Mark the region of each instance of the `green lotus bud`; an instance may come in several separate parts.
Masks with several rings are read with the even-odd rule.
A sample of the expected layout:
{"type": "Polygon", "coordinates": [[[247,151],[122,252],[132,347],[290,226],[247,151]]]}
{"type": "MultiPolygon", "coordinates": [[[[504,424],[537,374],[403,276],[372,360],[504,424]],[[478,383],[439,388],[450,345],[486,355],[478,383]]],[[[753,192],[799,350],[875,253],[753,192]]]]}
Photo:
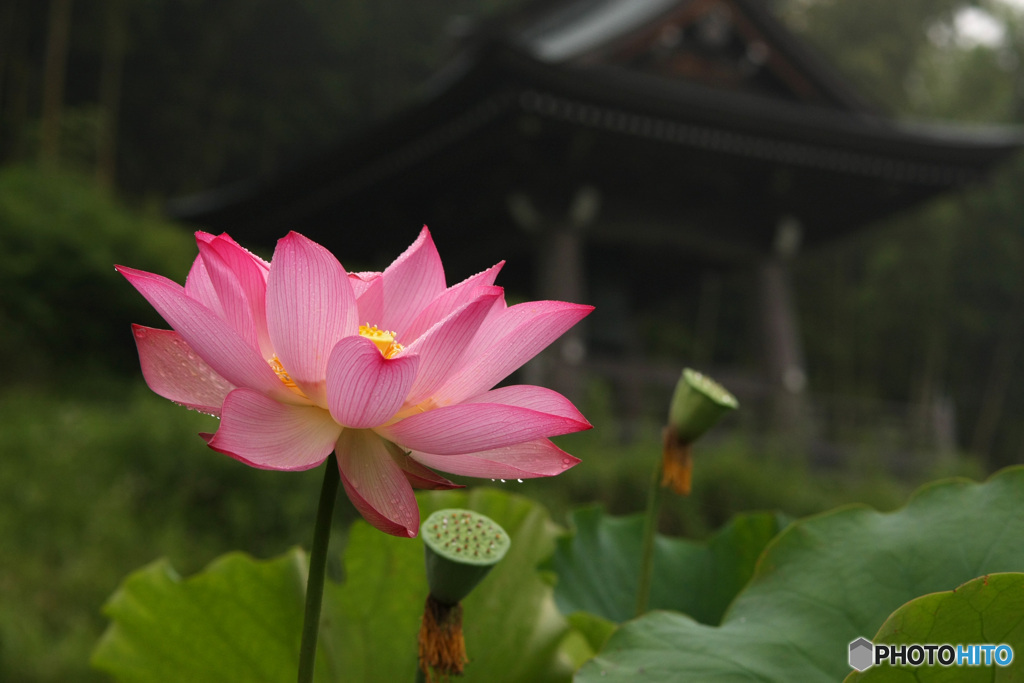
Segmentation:
{"type": "Polygon", "coordinates": [[[486,575],[495,564],[503,558],[510,545],[509,536],[500,525],[482,514],[462,509],[447,509],[434,512],[421,526],[421,534],[425,543],[426,571],[431,596],[441,603],[453,605],[461,601],[486,575]]]}
{"type": "Polygon", "coordinates": [[[688,495],[691,488],[692,444],[715,424],[726,413],[739,408],[735,397],[715,381],[687,367],[683,372],[676,386],[669,410],[668,424],[664,430],[663,451],[662,486],[670,486],[677,494],[688,495]]]}

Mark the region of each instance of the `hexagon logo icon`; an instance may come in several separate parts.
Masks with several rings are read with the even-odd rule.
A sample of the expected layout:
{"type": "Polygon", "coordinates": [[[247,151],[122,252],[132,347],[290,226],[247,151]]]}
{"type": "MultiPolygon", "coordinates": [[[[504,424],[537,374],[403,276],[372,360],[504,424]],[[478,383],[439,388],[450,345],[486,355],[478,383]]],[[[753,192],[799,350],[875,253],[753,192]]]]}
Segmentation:
{"type": "Polygon", "coordinates": [[[861,672],[869,668],[873,665],[873,644],[865,638],[861,637],[849,643],[849,665],[856,670],[861,672]]]}

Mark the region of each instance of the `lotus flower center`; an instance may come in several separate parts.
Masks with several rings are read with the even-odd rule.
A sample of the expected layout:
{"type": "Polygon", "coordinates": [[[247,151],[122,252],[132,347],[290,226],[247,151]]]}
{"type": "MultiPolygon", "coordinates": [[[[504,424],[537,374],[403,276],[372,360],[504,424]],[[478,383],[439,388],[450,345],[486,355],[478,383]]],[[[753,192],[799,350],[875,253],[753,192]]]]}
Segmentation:
{"type": "Polygon", "coordinates": [[[375,325],[360,325],[359,334],[373,341],[385,358],[389,359],[401,351],[404,347],[395,341],[395,332],[380,329],[375,325]]]}

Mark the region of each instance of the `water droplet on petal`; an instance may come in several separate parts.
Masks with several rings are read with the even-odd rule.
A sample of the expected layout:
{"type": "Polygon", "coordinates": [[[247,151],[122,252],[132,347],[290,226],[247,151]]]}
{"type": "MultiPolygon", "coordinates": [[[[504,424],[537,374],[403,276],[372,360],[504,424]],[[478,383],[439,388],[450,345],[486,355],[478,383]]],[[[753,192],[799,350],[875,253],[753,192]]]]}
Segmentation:
{"type": "Polygon", "coordinates": [[[507,481],[504,479],[499,480],[502,482],[500,483],[504,483],[507,481]]]}
{"type": "Polygon", "coordinates": [[[519,483],[523,483],[523,479],[522,478],[518,478],[520,479],[517,479],[518,484],[519,483]]]}

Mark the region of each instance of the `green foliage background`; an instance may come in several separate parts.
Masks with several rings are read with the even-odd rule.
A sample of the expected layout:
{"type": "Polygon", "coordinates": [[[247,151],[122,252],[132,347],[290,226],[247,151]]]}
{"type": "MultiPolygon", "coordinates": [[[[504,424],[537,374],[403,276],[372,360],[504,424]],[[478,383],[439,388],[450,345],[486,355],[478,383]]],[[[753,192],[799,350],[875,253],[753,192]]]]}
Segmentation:
{"type": "Polygon", "coordinates": [[[74,370],[87,366],[124,373],[133,370],[131,321],[158,326],[161,320],[135,292],[122,286],[122,278],[112,266],[119,263],[161,273],[182,282],[196,252],[187,232],[154,216],[126,209],[87,179],[75,174],[39,171],[26,166],[10,166],[0,170],[0,329],[0,355],[14,362],[7,379],[35,381],[76,375],[74,370]]]}

